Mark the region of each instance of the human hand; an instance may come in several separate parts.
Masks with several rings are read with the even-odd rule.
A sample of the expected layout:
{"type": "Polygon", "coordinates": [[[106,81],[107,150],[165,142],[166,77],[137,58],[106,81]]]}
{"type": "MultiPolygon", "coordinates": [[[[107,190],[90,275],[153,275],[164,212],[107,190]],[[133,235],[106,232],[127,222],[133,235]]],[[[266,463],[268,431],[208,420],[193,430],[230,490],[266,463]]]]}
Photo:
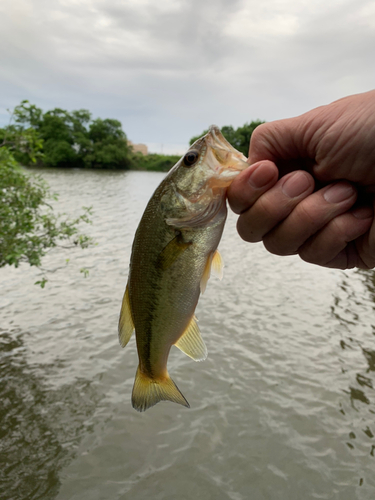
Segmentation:
{"type": "Polygon", "coordinates": [[[315,264],[343,269],[352,267],[371,268],[375,267],[375,224],[374,220],[375,182],[375,90],[367,93],[348,97],[311,111],[295,118],[262,124],[254,132],[251,140],[248,160],[251,166],[234,180],[228,191],[228,200],[233,210],[240,215],[237,226],[240,236],[247,241],[262,241],[270,252],[280,255],[299,254],[302,259],[315,264]]]}

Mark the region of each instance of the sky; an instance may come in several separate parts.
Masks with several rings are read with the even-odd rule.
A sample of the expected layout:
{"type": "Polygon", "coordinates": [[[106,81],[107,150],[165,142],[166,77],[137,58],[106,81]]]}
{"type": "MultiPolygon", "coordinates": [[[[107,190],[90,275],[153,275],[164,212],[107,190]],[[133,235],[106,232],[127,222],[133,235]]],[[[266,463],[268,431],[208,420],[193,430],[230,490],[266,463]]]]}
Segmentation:
{"type": "Polygon", "coordinates": [[[347,95],[375,89],[375,0],[152,0],[1,0],[0,5],[0,127],[10,122],[8,111],[25,99],[46,111],[57,107],[69,110],[88,109],[94,117],[119,119],[128,138],[135,143],[145,143],[154,153],[183,154],[191,137],[198,135],[211,124],[239,126],[257,119],[268,121],[294,116],[347,95]]]}

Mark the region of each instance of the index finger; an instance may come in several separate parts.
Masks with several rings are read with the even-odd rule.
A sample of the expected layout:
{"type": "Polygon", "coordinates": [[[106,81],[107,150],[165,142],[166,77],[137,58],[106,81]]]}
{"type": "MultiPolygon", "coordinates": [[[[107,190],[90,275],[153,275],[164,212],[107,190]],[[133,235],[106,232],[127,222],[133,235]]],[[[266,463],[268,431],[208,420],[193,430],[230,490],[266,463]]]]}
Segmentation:
{"type": "Polygon", "coordinates": [[[270,161],[262,161],[252,165],[236,177],[228,189],[228,200],[231,208],[235,213],[239,214],[249,209],[257,200],[257,199],[269,189],[275,185],[278,179],[278,170],[275,164],[270,161]]]}
{"type": "Polygon", "coordinates": [[[301,123],[302,119],[290,118],[289,119],[279,120],[262,124],[257,127],[253,132],[251,137],[249,149],[249,162],[253,163],[266,159],[270,160],[276,163],[281,160],[287,160],[305,157],[304,144],[305,140],[304,133],[304,128],[301,123]]]}

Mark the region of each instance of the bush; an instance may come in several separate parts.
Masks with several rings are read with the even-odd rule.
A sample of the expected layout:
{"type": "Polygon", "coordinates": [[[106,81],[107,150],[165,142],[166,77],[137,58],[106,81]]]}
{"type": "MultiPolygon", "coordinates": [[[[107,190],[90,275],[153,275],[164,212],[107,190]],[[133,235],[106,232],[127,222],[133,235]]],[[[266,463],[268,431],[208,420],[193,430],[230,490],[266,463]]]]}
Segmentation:
{"type": "MultiPolygon", "coordinates": [[[[78,227],[80,222],[89,222],[90,209],[85,207],[83,215],[73,220],[69,220],[63,215],[56,215],[49,203],[52,199],[56,199],[56,195],[52,194],[46,182],[39,177],[26,175],[9,150],[4,147],[0,147],[0,268],[9,265],[17,267],[24,261],[32,266],[40,266],[42,258],[49,249],[58,246],[60,242],[67,242],[74,246],[78,245],[85,249],[91,242],[91,238],[80,233],[78,227]]],[[[44,277],[40,283],[43,287],[46,281],[44,277]]]]}

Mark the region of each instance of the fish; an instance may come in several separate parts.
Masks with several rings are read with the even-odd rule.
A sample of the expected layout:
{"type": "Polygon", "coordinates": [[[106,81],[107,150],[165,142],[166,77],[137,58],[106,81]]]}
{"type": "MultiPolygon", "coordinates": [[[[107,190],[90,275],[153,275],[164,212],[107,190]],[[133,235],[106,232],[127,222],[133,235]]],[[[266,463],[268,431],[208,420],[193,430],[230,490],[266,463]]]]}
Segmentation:
{"type": "Polygon", "coordinates": [[[170,401],[189,407],[188,402],[169,375],[167,368],[168,356],[173,345],[197,362],[207,358],[207,349],[198,327],[195,311],[200,295],[205,290],[211,271],[222,277],[223,261],[217,249],[227,216],[226,190],[236,176],[248,166],[245,156],[234,148],[224,137],[217,126],[212,125],[207,133],[196,141],[169,172],[157,188],[149,201],[136,231],[132,247],[127,284],[122,302],[118,328],[120,346],[125,347],[135,331],[139,362],[132,393],[132,406],[141,413],[161,401],[170,401]]]}

